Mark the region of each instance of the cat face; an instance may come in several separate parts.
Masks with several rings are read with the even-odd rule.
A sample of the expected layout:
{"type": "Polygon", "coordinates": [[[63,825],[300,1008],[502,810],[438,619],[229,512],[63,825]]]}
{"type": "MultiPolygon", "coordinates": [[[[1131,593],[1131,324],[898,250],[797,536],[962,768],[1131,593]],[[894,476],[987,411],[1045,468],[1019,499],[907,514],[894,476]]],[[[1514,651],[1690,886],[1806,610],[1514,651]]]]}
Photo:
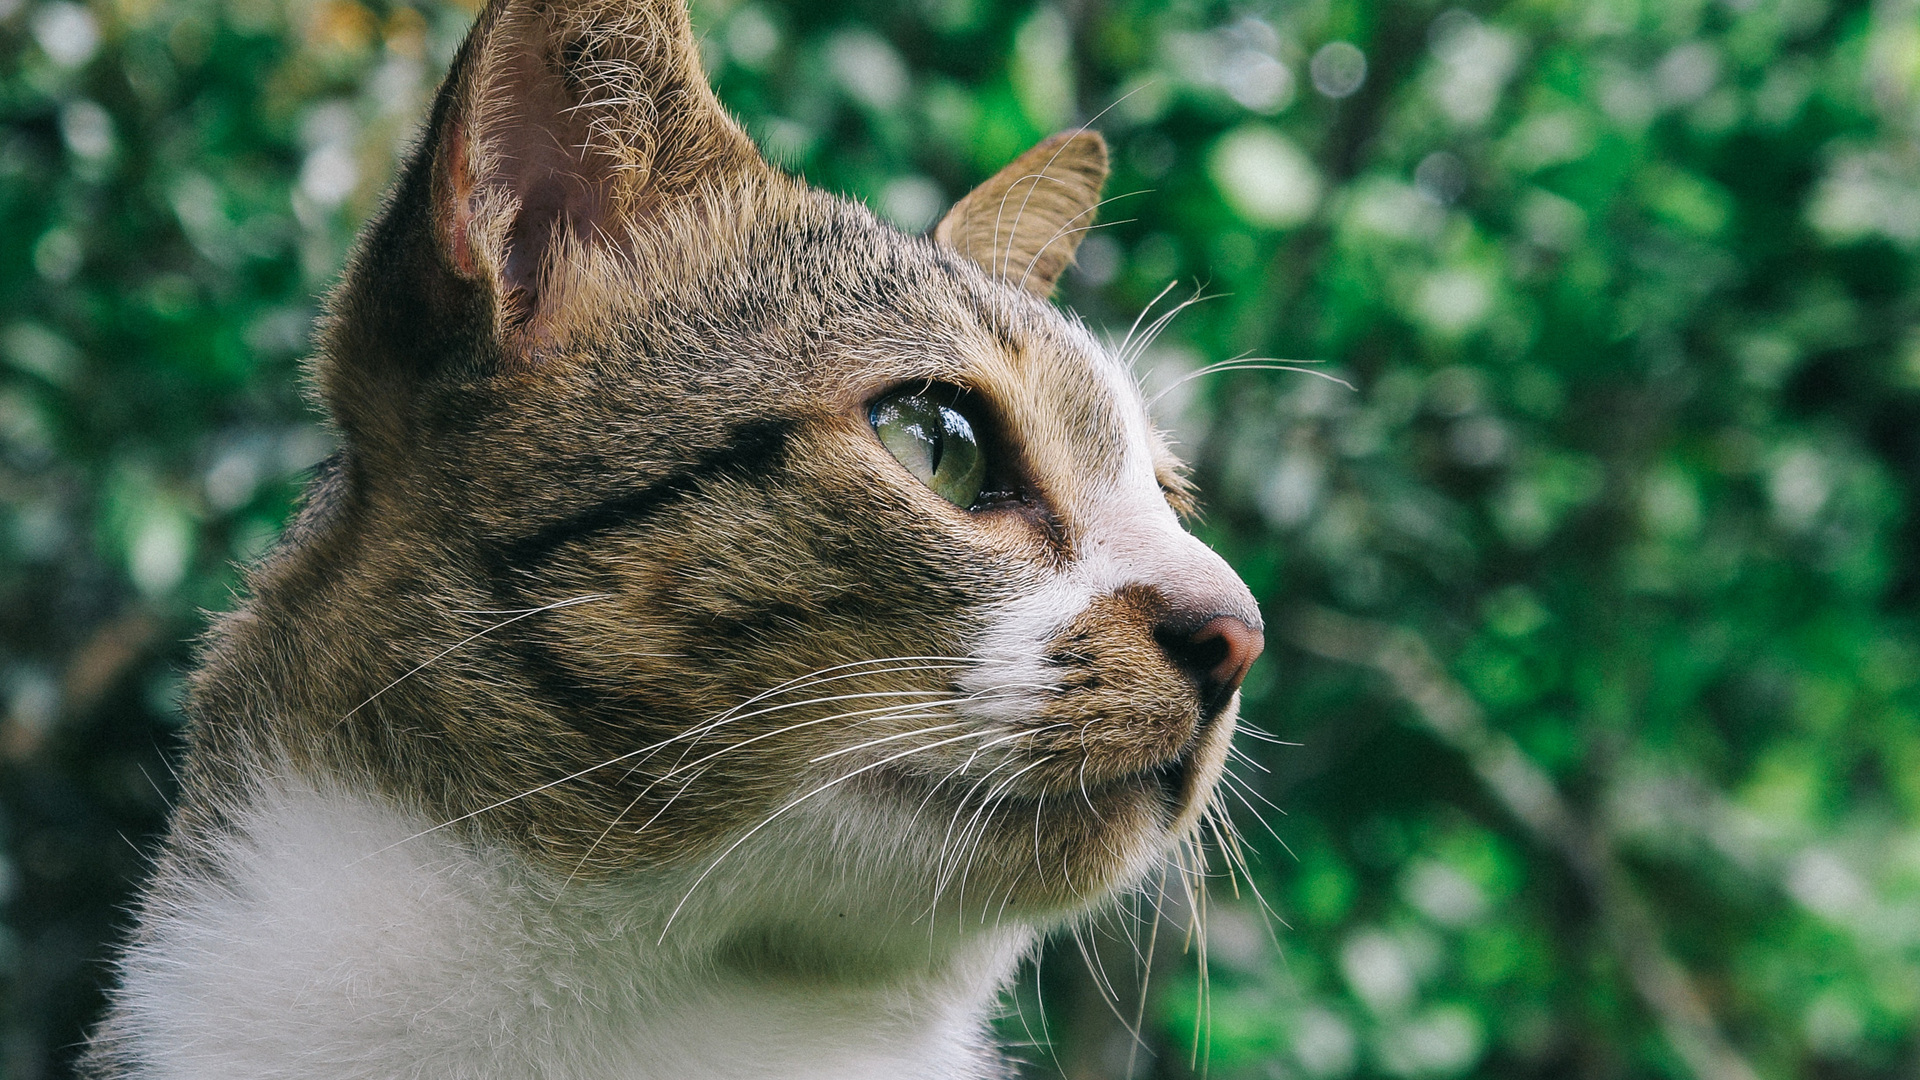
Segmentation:
{"type": "MultiPolygon", "coordinates": [[[[369,775],[396,798],[505,842],[575,878],[668,868],[746,866],[773,855],[936,895],[958,880],[1015,911],[1067,911],[1138,879],[1206,812],[1232,734],[1236,687],[1260,648],[1260,615],[1237,576],[1178,523],[1183,480],[1123,363],[1045,300],[1090,218],[1106,163],[1099,136],[1077,132],[1045,141],[959,204],[930,238],[909,237],[768,167],[711,98],[677,1],[592,8],[495,0],[455,64],[422,147],[336,295],[318,380],[346,437],[345,458],[305,546],[331,582],[324,619],[352,613],[366,647],[335,650],[328,721],[287,737],[295,752],[369,775]]],[[[263,593],[311,573],[280,566],[266,572],[263,593]]]]}

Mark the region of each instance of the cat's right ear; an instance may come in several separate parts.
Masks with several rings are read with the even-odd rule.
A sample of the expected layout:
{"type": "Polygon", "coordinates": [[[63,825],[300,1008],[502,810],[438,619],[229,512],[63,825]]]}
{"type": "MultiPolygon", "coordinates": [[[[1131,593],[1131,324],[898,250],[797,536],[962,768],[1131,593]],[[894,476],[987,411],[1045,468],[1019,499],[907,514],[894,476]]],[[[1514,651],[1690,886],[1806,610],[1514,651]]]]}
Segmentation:
{"type": "Polygon", "coordinates": [[[449,372],[476,375],[536,368],[606,306],[606,286],[655,271],[671,276],[674,247],[662,234],[701,216],[701,202],[737,189],[771,170],[716,99],[702,69],[683,0],[493,0],[478,18],[440,91],[425,136],[380,218],[368,231],[333,302],[320,380],[337,418],[348,431],[379,423],[420,379],[449,372]]]}
{"type": "Polygon", "coordinates": [[[1095,225],[1094,216],[1110,166],[1105,140],[1097,131],[1079,129],[1056,134],[1037,144],[966,195],[935,227],[933,239],[992,273],[1015,283],[1044,298],[1050,295],[1060,274],[1071,264],[1082,238],[1095,225]]]}

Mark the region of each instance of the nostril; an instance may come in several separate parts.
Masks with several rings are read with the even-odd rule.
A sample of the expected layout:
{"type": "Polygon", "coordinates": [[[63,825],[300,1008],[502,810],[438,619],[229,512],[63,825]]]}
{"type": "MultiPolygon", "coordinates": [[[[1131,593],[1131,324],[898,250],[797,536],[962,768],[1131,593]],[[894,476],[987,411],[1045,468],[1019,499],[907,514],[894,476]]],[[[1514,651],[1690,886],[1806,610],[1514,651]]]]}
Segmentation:
{"type": "Polygon", "coordinates": [[[1166,621],[1155,629],[1155,639],[1173,664],[1196,683],[1204,706],[1210,714],[1222,707],[1244,679],[1249,668],[1264,648],[1263,633],[1238,618],[1221,614],[1195,627],[1191,621],[1166,621]]]}
{"type": "Polygon", "coordinates": [[[1230,643],[1220,635],[1206,633],[1205,627],[1198,631],[1176,625],[1163,624],[1155,629],[1154,637],[1175,668],[1198,681],[1210,680],[1214,671],[1229,658],[1230,643]]]}

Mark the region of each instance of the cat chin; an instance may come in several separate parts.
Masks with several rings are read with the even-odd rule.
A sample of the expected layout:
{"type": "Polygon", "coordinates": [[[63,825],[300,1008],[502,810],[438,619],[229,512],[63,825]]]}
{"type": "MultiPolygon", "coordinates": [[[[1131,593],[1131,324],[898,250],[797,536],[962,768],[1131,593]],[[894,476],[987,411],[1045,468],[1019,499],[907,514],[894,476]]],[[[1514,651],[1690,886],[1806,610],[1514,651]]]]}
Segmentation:
{"type": "Polygon", "coordinates": [[[1031,788],[981,801],[979,780],[878,773],[852,797],[890,829],[914,842],[890,844],[882,858],[895,867],[894,876],[924,883],[924,908],[937,918],[959,916],[981,925],[1009,920],[1044,926],[1092,912],[1154,877],[1184,845],[1196,844],[1225,763],[1234,725],[1231,709],[1214,720],[1178,757],[1092,784],[1085,783],[1078,770],[1069,770],[1031,788]]]}

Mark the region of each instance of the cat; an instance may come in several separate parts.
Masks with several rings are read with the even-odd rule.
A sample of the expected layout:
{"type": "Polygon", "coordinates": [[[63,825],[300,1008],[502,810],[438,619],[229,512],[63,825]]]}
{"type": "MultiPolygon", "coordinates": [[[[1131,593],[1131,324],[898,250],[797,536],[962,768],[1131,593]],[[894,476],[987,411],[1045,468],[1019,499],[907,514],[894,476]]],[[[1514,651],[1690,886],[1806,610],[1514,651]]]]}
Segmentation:
{"type": "Polygon", "coordinates": [[[97,1078],[973,1078],[1007,1073],[986,1021],[1039,937],[1141,882],[1209,814],[1263,626],[1252,596],[1225,562],[1182,528],[1188,482],[1123,363],[1048,300],[1095,210],[1108,165],[1102,137],[1084,129],[1049,137],[960,201],[928,237],[911,236],[768,165],[709,89],[681,0],[492,0],[454,61],[419,143],[326,305],[313,383],[342,440],[277,549],[249,572],[247,600],[210,629],[191,686],[180,798],[85,1066],[97,1078]]]}

